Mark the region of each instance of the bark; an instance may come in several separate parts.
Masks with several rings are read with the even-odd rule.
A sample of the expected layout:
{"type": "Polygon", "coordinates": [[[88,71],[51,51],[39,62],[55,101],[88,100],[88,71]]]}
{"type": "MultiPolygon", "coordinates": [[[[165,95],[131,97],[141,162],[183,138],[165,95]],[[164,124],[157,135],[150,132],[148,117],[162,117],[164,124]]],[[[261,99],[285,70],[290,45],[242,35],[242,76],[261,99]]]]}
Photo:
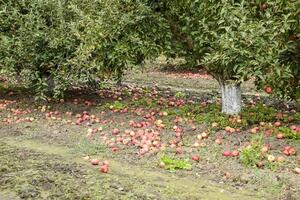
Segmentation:
{"type": "Polygon", "coordinates": [[[242,104],[241,103],[241,91],[240,84],[231,84],[222,82],[220,84],[222,96],[222,112],[229,115],[236,115],[240,113],[241,111],[242,104]]]}
{"type": "Polygon", "coordinates": [[[47,76],[49,77],[45,76],[44,77],[45,81],[46,80],[48,87],[48,92],[53,92],[53,91],[55,87],[55,82],[52,76],[47,76]]]}

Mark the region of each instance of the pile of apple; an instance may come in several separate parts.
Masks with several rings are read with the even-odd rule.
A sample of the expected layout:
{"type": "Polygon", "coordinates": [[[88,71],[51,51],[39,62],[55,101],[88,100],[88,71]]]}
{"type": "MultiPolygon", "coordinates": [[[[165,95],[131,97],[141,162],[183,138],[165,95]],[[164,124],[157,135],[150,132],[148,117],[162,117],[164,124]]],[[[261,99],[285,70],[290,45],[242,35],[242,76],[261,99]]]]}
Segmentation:
{"type": "Polygon", "coordinates": [[[14,100],[0,100],[0,110],[4,110],[10,105],[16,103],[16,101],[14,100]]]}
{"type": "Polygon", "coordinates": [[[114,152],[118,151],[118,146],[121,145],[129,146],[133,146],[138,148],[138,154],[140,155],[144,155],[147,153],[153,152],[157,152],[163,149],[167,146],[165,144],[161,142],[160,133],[159,131],[152,129],[141,129],[135,130],[127,129],[121,132],[119,128],[114,128],[111,132],[111,134],[106,133],[102,133],[100,137],[101,140],[114,152]]]}

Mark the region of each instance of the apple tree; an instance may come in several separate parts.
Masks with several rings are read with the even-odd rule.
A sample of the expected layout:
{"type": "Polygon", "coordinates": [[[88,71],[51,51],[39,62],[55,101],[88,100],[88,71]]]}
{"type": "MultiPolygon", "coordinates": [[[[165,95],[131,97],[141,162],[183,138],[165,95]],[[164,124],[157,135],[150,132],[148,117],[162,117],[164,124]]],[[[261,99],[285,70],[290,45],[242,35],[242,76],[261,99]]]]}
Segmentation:
{"type": "Polygon", "coordinates": [[[275,89],[277,94],[289,98],[295,98],[296,91],[299,87],[299,11],[300,1],[284,0],[267,0],[263,1],[259,0],[210,0],[206,1],[196,0],[176,0],[172,1],[162,0],[152,4],[155,12],[160,12],[169,24],[169,31],[172,35],[172,39],[176,42],[171,43],[171,47],[167,48],[167,52],[186,57],[187,62],[200,64],[204,66],[207,70],[219,83],[222,95],[222,112],[229,114],[238,114],[241,110],[241,91],[240,86],[243,82],[252,78],[255,79],[256,85],[260,88],[270,85],[275,89]]]}
{"type": "Polygon", "coordinates": [[[82,0],[19,0],[15,1],[7,0],[1,0],[0,5],[0,72],[18,78],[34,90],[38,97],[45,99],[50,95],[56,97],[62,96],[64,91],[73,85],[83,85],[95,80],[112,79],[121,79],[123,71],[132,66],[141,64],[146,59],[150,57],[157,57],[161,51],[160,41],[166,41],[160,33],[166,29],[162,19],[141,1],[82,0]]]}

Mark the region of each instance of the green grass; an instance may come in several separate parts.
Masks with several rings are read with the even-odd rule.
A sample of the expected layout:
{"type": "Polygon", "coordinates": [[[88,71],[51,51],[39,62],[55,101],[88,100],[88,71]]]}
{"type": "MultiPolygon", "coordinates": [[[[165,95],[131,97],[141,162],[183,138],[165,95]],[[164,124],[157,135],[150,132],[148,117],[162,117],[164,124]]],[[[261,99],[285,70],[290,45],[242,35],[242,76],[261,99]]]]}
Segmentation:
{"type": "Polygon", "coordinates": [[[180,169],[178,170],[188,170],[192,169],[192,165],[186,160],[173,158],[169,156],[165,155],[160,158],[160,162],[163,162],[165,166],[165,169],[172,171],[180,169]]]}
{"type": "Polygon", "coordinates": [[[122,110],[128,107],[127,106],[126,104],[119,101],[115,101],[112,103],[108,103],[103,106],[106,108],[120,110],[122,110]]]}
{"type": "Polygon", "coordinates": [[[280,127],[274,132],[277,133],[281,133],[283,134],[285,138],[295,140],[299,140],[300,138],[300,134],[295,131],[292,130],[288,127],[280,127]]]}
{"type": "Polygon", "coordinates": [[[254,135],[251,140],[251,146],[249,147],[247,147],[241,151],[240,156],[240,162],[244,165],[250,167],[256,167],[257,163],[259,163],[263,158],[263,154],[262,156],[261,150],[263,146],[263,136],[261,135],[254,135]]]}

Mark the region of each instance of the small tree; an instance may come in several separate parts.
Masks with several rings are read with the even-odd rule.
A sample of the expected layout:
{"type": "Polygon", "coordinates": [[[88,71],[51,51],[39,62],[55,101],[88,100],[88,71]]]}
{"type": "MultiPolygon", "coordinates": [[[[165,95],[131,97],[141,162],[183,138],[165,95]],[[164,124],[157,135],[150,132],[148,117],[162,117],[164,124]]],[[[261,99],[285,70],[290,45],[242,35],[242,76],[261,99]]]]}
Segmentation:
{"type": "Polygon", "coordinates": [[[95,79],[116,78],[121,79],[123,71],[129,67],[140,64],[149,57],[157,57],[161,51],[158,41],[166,41],[156,34],[165,31],[164,25],[152,10],[139,1],[82,0],[60,0],[56,1],[50,0],[25,0],[21,1],[0,1],[0,71],[19,77],[23,81],[27,80],[28,85],[34,89],[39,97],[46,99],[48,88],[54,97],[60,97],[67,88],[73,84],[83,85],[95,79]]]}
{"type": "Polygon", "coordinates": [[[157,1],[154,5],[155,10],[162,13],[169,23],[169,32],[172,33],[176,48],[171,48],[176,50],[180,56],[186,56],[187,62],[202,64],[207,70],[220,84],[222,95],[222,112],[229,114],[238,114],[241,110],[241,95],[240,86],[243,81],[248,80],[254,76],[257,86],[261,87],[271,80],[277,80],[281,86],[276,88],[284,87],[279,90],[280,94],[290,97],[294,97],[293,93],[299,85],[299,59],[296,52],[296,44],[290,45],[299,36],[299,1],[287,1],[277,0],[262,2],[263,1],[225,0],[211,0],[207,1],[189,0],[183,0],[169,1],[157,1]],[[274,79],[268,79],[268,77],[278,77],[274,79]],[[293,35],[293,41],[288,40],[293,35]],[[182,45],[176,45],[178,43],[182,45]]]}

